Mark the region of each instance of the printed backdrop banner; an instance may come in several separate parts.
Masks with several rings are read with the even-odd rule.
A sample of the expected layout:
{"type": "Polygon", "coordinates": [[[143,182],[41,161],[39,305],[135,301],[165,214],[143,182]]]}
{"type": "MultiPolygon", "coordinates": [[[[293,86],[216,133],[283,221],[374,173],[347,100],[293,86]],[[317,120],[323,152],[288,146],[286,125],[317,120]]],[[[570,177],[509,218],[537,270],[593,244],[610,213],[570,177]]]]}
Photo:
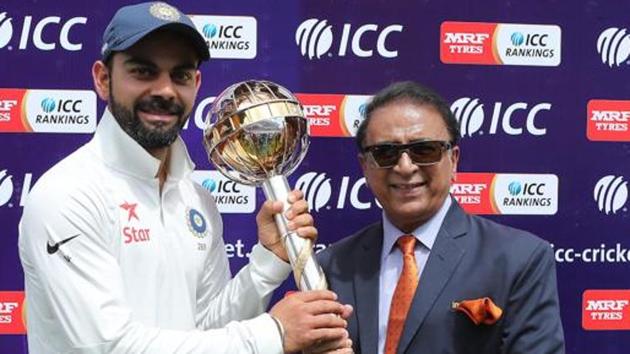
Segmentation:
{"type": "MultiPolygon", "coordinates": [[[[183,0],[173,3],[193,17],[193,21],[210,46],[212,60],[201,67],[203,79],[195,107],[183,134],[198,170],[192,177],[213,194],[223,214],[227,255],[234,273],[243,266],[256,239],[254,215],[264,198],[260,190],[236,184],[219,175],[207,160],[201,141],[204,120],[214,97],[230,84],[250,78],[274,80],[298,94],[308,115],[312,136],[310,150],[302,165],[289,177],[290,185],[304,190],[320,233],[317,251],[380,218],[381,208],[369,191],[357,163],[353,137],[367,101],[374,92],[394,81],[415,80],[434,88],[448,99],[462,129],[460,173],[451,193],[467,211],[535,233],[553,244],[557,265],[560,300],[568,353],[627,353],[630,340],[630,239],[627,182],[630,177],[630,80],[630,2],[626,1],[426,1],[258,1],[216,2],[183,0]]],[[[105,105],[95,94],[90,72],[93,62],[99,58],[102,33],[116,9],[130,2],[118,0],[68,1],[3,0],[0,4],[0,309],[0,353],[27,353],[22,317],[24,282],[17,249],[17,227],[28,191],[49,167],[89,140],[105,105]]],[[[276,298],[294,286],[289,282],[276,292],[276,298]]]]}

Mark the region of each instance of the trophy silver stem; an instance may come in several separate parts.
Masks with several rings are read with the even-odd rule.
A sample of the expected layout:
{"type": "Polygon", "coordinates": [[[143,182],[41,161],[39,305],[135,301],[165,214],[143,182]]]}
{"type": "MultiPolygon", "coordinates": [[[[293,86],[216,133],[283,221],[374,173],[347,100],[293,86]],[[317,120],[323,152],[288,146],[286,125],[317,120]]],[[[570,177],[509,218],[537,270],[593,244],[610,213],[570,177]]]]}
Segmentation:
{"type": "Polygon", "coordinates": [[[287,201],[290,189],[285,175],[278,175],[265,180],[262,185],[264,193],[268,200],[283,202],[283,212],[275,215],[275,220],[285,246],[294,274],[295,282],[300,290],[320,290],[327,289],[327,283],[324,274],[315,257],[312,242],[308,239],[302,238],[294,232],[289,232],[287,225],[288,221],[284,214],[289,208],[287,201]]]}

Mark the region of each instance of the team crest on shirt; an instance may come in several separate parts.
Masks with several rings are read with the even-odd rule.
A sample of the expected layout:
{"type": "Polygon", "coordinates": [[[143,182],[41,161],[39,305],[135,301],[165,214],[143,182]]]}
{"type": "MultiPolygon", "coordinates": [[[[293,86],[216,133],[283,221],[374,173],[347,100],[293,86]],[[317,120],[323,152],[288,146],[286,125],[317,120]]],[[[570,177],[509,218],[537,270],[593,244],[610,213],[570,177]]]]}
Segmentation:
{"type": "Polygon", "coordinates": [[[189,230],[195,237],[202,238],[208,235],[208,227],[207,222],[204,216],[197,210],[193,208],[187,208],[186,213],[187,222],[189,230]]]}

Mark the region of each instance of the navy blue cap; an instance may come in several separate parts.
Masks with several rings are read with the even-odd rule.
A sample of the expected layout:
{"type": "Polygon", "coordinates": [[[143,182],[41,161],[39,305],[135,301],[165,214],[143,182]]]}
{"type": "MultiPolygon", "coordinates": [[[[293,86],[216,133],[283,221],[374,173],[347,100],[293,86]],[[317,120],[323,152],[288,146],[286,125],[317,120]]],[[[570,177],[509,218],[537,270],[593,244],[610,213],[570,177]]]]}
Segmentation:
{"type": "Polygon", "coordinates": [[[163,2],[148,2],[139,4],[122,7],[115,14],[106,29],[103,35],[103,46],[101,51],[103,59],[106,60],[113,52],[126,50],[146,36],[156,30],[168,28],[181,34],[189,39],[198,53],[200,60],[204,61],[209,59],[209,51],[208,46],[204,38],[197,30],[191,19],[176,8],[163,2]]]}

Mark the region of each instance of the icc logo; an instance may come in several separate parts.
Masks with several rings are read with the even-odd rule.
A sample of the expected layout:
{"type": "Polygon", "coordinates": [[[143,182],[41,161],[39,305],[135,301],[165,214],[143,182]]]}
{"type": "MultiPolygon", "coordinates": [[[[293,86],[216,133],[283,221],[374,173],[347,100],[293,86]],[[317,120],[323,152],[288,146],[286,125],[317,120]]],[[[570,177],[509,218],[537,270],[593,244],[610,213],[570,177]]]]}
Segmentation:
{"type": "Polygon", "coordinates": [[[332,192],[330,178],[327,178],[325,173],[318,174],[314,172],[309,172],[300,177],[297,181],[295,187],[303,191],[309,203],[309,209],[311,210],[318,211],[327,204],[331,197],[331,190],[332,192]]]}
{"type": "Polygon", "coordinates": [[[628,194],[627,181],[624,181],[623,177],[621,176],[608,175],[600,179],[595,186],[593,194],[594,198],[598,205],[599,210],[603,212],[607,215],[611,213],[616,214],[624,205],[628,198],[628,194]]]}
{"type": "Polygon", "coordinates": [[[614,27],[605,30],[601,33],[597,41],[597,50],[601,57],[602,62],[610,67],[618,66],[630,58],[630,37],[626,32],[625,28],[621,29],[614,27]]]}
{"type": "MultiPolygon", "coordinates": [[[[301,190],[305,194],[305,199],[309,201],[309,209],[316,212],[322,209],[330,210],[335,202],[333,196],[333,190],[330,178],[327,178],[326,173],[308,172],[298,178],[294,187],[301,190]]],[[[361,210],[365,210],[371,208],[372,204],[370,201],[363,201],[359,198],[362,187],[366,187],[365,177],[359,179],[351,185],[349,176],[344,176],[338,189],[339,193],[334,207],[337,209],[344,209],[348,200],[350,205],[356,209],[361,210]]]]}
{"type": "Polygon", "coordinates": [[[524,44],[528,46],[547,46],[547,40],[549,36],[548,34],[528,34],[524,35],[520,32],[514,32],[510,38],[511,41],[514,46],[520,46],[524,44]]]}
{"type": "Polygon", "coordinates": [[[523,196],[530,195],[528,196],[533,196],[537,195],[540,196],[544,195],[544,191],[545,183],[526,183],[522,184],[521,182],[517,181],[513,181],[508,184],[508,192],[513,196],[517,196],[522,193],[523,196]]]}
{"type": "Polygon", "coordinates": [[[51,97],[47,97],[42,100],[40,105],[42,109],[45,113],[50,113],[56,110],[56,112],[75,113],[80,113],[81,111],[80,105],[82,104],[82,100],[68,100],[60,99],[57,101],[51,97]]]}
{"type": "Polygon", "coordinates": [[[55,101],[51,98],[46,98],[42,100],[41,105],[41,106],[44,111],[44,112],[49,113],[53,111],[56,105],[55,106],[55,101]]]}
{"type": "Polygon", "coordinates": [[[0,48],[5,47],[9,42],[12,36],[13,30],[12,22],[11,24],[12,19],[7,17],[7,12],[2,12],[4,13],[0,13],[0,48]]]}
{"type": "MultiPolygon", "coordinates": [[[[359,27],[353,31],[351,24],[344,24],[337,54],[341,57],[345,57],[350,43],[350,49],[355,56],[362,57],[373,57],[374,47],[367,48],[361,45],[363,36],[371,36],[366,33],[373,32],[376,39],[376,51],[381,57],[388,58],[394,58],[398,56],[398,51],[389,49],[386,45],[389,35],[393,32],[402,32],[403,26],[398,24],[390,25],[380,30],[378,24],[366,24],[359,27]]],[[[296,31],[295,36],[296,44],[300,46],[301,54],[311,59],[315,58],[320,59],[324,54],[328,53],[333,45],[333,34],[332,25],[328,25],[326,20],[313,19],[306,20],[300,24],[296,31]]]]}
{"type": "Polygon", "coordinates": [[[211,38],[215,37],[218,31],[216,26],[213,24],[205,24],[203,28],[203,33],[206,38],[211,38]]]}
{"type": "Polygon", "coordinates": [[[62,23],[62,18],[55,16],[46,17],[34,23],[32,16],[24,16],[22,26],[13,27],[18,24],[14,23],[12,18],[8,17],[7,12],[0,12],[0,49],[6,47],[10,50],[16,48],[22,50],[27,49],[29,41],[38,49],[46,51],[50,51],[56,49],[58,43],[64,49],[70,51],[78,51],[82,49],[82,43],[74,43],[70,41],[70,33],[75,25],[84,25],[88,22],[86,17],[74,17],[62,23]],[[17,47],[8,45],[16,33],[19,38],[19,43],[17,47]],[[45,41],[45,39],[57,38],[58,42],[54,42],[45,41]],[[49,28],[61,26],[58,30],[49,28]],[[31,27],[33,29],[31,35],[31,27]]]}
{"type": "Polygon", "coordinates": [[[13,181],[13,176],[8,174],[6,169],[0,171],[0,208],[6,205],[9,209],[14,207],[14,203],[10,201],[13,195],[14,191],[21,191],[19,199],[19,206],[23,206],[26,199],[31,189],[32,175],[31,173],[25,173],[23,179],[18,178],[16,182],[13,181]]]}
{"type": "Polygon", "coordinates": [[[235,26],[231,25],[223,26],[217,26],[211,23],[207,23],[209,24],[204,25],[202,31],[204,35],[207,39],[212,39],[218,35],[217,39],[218,38],[241,38],[242,36],[240,32],[243,28],[243,26],[235,26]]]}
{"type": "MultiPolygon", "coordinates": [[[[490,127],[486,132],[491,135],[497,134],[498,129],[509,135],[522,135],[524,128],[530,135],[540,136],[546,134],[546,129],[536,124],[536,119],[540,111],[548,111],[552,108],[550,103],[540,103],[530,108],[527,103],[521,102],[513,103],[503,110],[503,104],[500,102],[496,102],[493,109],[490,127]],[[519,111],[525,111],[520,116],[525,115],[524,121],[517,123],[515,115],[519,111]]],[[[475,134],[481,135],[485,133],[481,129],[485,119],[484,105],[480,103],[478,98],[463,97],[455,101],[451,106],[452,111],[459,123],[462,136],[471,136],[475,134]]]]}
{"type": "Polygon", "coordinates": [[[13,191],[13,187],[12,176],[7,174],[7,169],[0,171],[0,206],[5,205],[10,199],[12,195],[13,191]]]}
{"type": "Polygon", "coordinates": [[[519,194],[521,192],[522,188],[521,183],[516,181],[512,181],[508,186],[508,190],[511,195],[515,196],[519,194]]]}
{"type": "Polygon", "coordinates": [[[214,179],[208,178],[202,182],[202,186],[210,192],[213,193],[215,192],[220,193],[239,193],[242,191],[238,187],[237,183],[231,180],[219,180],[218,184],[214,179]]]}

